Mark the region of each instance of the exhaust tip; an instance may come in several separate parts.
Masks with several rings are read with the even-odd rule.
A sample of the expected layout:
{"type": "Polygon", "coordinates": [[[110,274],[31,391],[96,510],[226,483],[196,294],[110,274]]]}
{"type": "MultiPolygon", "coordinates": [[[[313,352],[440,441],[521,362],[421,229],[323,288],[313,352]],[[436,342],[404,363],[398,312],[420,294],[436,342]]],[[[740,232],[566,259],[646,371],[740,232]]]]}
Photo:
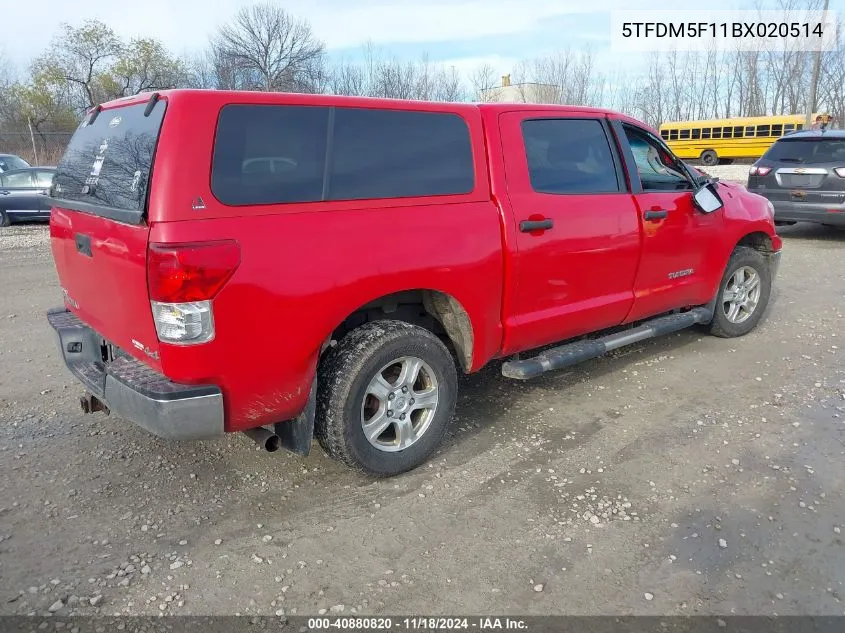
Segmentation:
{"type": "Polygon", "coordinates": [[[266,451],[270,452],[274,452],[278,450],[281,446],[281,438],[277,435],[273,434],[266,440],[264,446],[266,451]]]}
{"type": "Polygon", "coordinates": [[[279,436],[263,427],[253,428],[242,432],[268,452],[275,452],[281,448],[281,439],[279,436]]]}

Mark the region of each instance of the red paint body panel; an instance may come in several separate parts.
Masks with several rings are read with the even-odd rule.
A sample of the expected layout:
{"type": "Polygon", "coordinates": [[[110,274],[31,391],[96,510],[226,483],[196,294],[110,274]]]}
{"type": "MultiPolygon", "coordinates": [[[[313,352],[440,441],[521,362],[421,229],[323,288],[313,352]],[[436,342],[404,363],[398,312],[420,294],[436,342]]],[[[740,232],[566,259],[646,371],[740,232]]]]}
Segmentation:
{"type": "MultiPolygon", "coordinates": [[[[675,308],[704,304],[712,298],[731,250],[744,235],[763,231],[781,248],[763,198],[724,184],[725,209],[707,217],[693,209],[690,194],[630,193],[555,197],[531,191],[519,128],[527,106],[442,104],[304,95],[208,91],[174,91],[161,93],[168,103],[157,147],[145,223],[135,227],[83,213],[54,208],[51,221],[52,247],[60,282],[79,307],[70,309],[105,337],[176,382],[217,385],[223,390],[227,432],[294,418],[304,408],[322,347],[343,320],[367,303],[398,291],[421,289],[450,294],[468,314],[473,336],[471,372],[493,359],[675,308]],[[215,130],[221,107],[232,103],[331,105],[450,112],[465,118],[473,144],[475,189],[466,195],[228,207],[214,198],[210,183],[215,130]],[[158,342],[151,313],[145,270],[148,244],[224,240],[238,241],[241,264],[213,301],[215,337],[205,344],[182,346],[158,342]],[[553,231],[520,233],[519,221],[537,217],[554,218],[553,231]],[[77,254],[73,237],[78,231],[93,236],[94,259],[77,254]],[[656,206],[675,210],[666,220],[649,225],[642,220],[642,211],[656,206]],[[685,268],[696,268],[696,275],[669,281],[667,274],[685,268]],[[161,356],[156,360],[137,348],[137,343],[161,356]],[[201,197],[206,208],[191,207],[201,197]]],[[[613,112],[587,108],[530,106],[532,116],[617,117],[613,112]]],[[[107,109],[145,100],[141,97],[103,106],[107,109]]]]}

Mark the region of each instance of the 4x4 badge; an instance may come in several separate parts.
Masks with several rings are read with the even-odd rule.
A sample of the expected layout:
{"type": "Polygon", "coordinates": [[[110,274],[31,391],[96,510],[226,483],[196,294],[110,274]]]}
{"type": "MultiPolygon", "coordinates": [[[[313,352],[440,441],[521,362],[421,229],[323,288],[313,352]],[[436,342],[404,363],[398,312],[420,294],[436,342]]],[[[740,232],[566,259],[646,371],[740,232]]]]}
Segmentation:
{"type": "Polygon", "coordinates": [[[206,208],[206,206],[203,200],[199,195],[198,197],[196,197],[192,203],[192,209],[195,210],[202,210],[206,208]]]}

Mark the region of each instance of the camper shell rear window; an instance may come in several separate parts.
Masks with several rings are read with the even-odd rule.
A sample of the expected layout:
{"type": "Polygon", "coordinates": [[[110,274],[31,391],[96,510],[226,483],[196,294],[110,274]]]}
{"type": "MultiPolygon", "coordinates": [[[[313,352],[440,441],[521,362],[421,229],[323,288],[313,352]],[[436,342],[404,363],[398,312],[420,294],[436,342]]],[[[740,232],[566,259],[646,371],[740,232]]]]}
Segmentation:
{"type": "Polygon", "coordinates": [[[166,108],[166,101],[153,99],[149,101],[105,110],[88,115],[76,130],[58,166],[51,193],[52,204],[129,223],[140,223],[144,215],[155,150],[166,108]]]}

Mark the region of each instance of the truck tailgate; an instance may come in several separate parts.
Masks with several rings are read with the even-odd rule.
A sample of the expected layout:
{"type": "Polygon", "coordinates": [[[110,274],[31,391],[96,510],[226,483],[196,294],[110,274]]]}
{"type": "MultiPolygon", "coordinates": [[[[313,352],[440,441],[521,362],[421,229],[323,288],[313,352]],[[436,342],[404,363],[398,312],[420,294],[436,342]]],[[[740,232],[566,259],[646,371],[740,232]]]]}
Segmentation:
{"type": "Polygon", "coordinates": [[[148,295],[146,271],[146,257],[149,228],[145,225],[129,225],[93,215],[54,207],[51,218],[51,247],[59,280],[68,308],[112,344],[159,369],[158,343],[148,295]]]}

